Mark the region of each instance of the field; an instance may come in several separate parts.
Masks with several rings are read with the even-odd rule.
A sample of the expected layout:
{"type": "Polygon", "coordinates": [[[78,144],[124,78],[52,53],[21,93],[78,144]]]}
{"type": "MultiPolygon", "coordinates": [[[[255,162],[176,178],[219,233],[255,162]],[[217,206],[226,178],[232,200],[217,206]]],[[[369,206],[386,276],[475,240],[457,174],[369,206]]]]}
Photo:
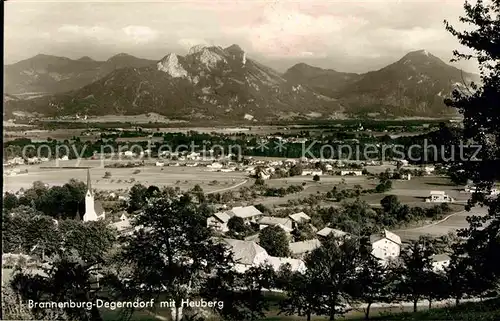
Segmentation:
{"type": "MultiPolygon", "coordinates": [[[[224,173],[207,171],[206,167],[174,167],[170,166],[162,167],[151,166],[132,168],[104,168],[99,160],[83,160],[78,163],[72,160],[68,161],[60,161],[59,166],[69,167],[68,169],[54,168],[43,168],[39,165],[32,165],[20,166],[20,170],[27,169],[28,173],[15,176],[4,176],[4,191],[17,191],[22,188],[29,188],[34,181],[41,181],[51,186],[61,185],[72,178],[86,182],[87,169],[81,167],[90,167],[91,176],[93,188],[100,190],[114,191],[125,190],[138,183],[148,186],[155,185],[159,187],[168,186],[174,187],[178,186],[183,190],[187,190],[198,184],[207,192],[223,191],[242,184],[247,178],[245,172],[236,172],[224,173]],[[105,172],[110,172],[112,177],[103,179],[105,172]],[[76,165],[80,168],[70,168],[76,165]],[[138,169],[139,173],[133,174],[138,169]]],[[[43,163],[43,167],[56,166],[55,162],[43,163]]],[[[106,164],[112,163],[107,161],[106,164]]]]}

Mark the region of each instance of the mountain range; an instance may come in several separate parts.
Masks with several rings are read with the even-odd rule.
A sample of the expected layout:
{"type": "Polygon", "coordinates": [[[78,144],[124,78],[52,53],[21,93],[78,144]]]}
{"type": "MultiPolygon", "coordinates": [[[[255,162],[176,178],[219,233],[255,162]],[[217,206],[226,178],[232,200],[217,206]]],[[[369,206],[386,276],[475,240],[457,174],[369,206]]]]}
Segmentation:
{"type": "Polygon", "coordinates": [[[124,53],[113,56],[106,61],[96,61],[87,56],[74,60],[64,57],[59,57],[41,54],[33,57],[4,67],[4,92],[10,94],[44,93],[51,94],[64,92],[72,90],[78,89],[99,79],[117,69],[128,67],[144,67],[150,65],[154,65],[157,61],[138,58],[124,53]]]}
{"type": "Polygon", "coordinates": [[[411,52],[396,62],[379,70],[362,74],[338,72],[334,70],[317,68],[303,63],[296,64],[282,74],[252,59],[236,44],[226,48],[195,46],[184,57],[171,52],[159,61],[145,60],[125,54],[117,55],[102,63],[86,57],[75,60],[59,57],[40,55],[5,67],[4,75],[5,79],[4,92],[18,97],[27,92],[44,92],[48,95],[31,99],[4,99],[5,110],[11,112],[16,110],[40,113],[47,116],[56,116],[82,114],[93,115],[107,115],[111,114],[130,115],[155,112],[174,119],[241,120],[284,120],[351,117],[406,117],[415,116],[438,117],[454,114],[453,110],[444,105],[443,100],[456,88],[466,88],[471,81],[478,82],[478,76],[464,72],[446,63],[424,50],[411,52]]]}

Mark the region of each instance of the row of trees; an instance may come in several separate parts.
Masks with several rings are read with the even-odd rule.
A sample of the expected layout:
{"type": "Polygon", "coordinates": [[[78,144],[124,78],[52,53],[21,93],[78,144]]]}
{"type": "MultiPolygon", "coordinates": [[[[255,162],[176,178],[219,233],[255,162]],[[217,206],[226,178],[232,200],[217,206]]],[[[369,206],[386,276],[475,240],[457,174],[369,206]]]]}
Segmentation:
{"type": "Polygon", "coordinates": [[[49,188],[43,183],[38,181],[33,183],[31,188],[20,191],[23,193],[19,197],[12,193],[6,192],[3,197],[3,209],[8,211],[22,205],[31,207],[41,212],[46,215],[51,216],[57,219],[63,219],[74,218],[77,212],[84,213],[85,209],[84,201],[86,190],[86,184],[72,178],[69,182],[61,186],[53,186],[49,188]]]}

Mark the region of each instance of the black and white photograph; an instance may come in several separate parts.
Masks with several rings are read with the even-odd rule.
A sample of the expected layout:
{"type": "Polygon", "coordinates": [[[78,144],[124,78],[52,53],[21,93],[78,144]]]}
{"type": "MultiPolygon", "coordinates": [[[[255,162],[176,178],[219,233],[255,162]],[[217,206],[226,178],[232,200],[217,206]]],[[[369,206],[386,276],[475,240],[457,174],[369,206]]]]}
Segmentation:
{"type": "Polygon", "coordinates": [[[4,2],[2,268],[1,320],[126,321],[244,321],[423,320],[500,321],[500,37],[500,0],[132,0],[83,1],[13,0],[4,2]]]}

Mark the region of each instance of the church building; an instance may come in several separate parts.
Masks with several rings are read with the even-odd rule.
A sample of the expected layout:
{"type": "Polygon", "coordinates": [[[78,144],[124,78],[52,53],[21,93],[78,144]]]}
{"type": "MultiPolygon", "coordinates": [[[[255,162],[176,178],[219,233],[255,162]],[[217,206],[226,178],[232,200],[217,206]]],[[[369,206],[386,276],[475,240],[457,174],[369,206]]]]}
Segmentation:
{"type": "Polygon", "coordinates": [[[83,217],[83,221],[96,221],[105,218],[105,212],[100,202],[94,200],[94,193],[92,190],[90,172],[91,171],[87,170],[87,190],[85,198],[85,213],[83,217]]]}

